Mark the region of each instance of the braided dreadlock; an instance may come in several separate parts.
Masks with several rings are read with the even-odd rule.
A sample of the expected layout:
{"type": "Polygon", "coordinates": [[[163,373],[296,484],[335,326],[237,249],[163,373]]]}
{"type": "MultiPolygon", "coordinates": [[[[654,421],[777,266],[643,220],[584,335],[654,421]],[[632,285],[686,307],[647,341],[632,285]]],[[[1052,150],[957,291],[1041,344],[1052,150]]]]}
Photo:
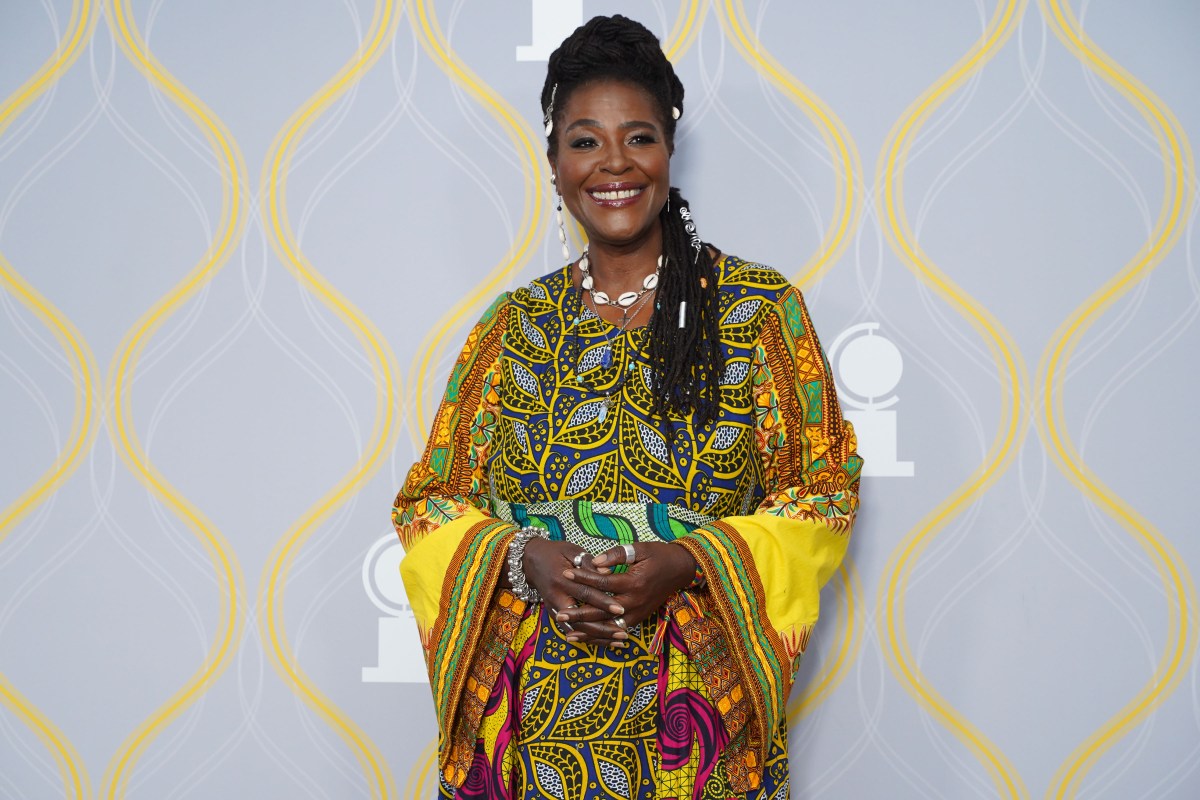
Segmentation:
{"type": "MultiPolygon", "coordinates": [[[[711,246],[697,236],[688,203],[674,186],[659,215],[665,259],[654,310],[649,323],[649,360],[654,388],[653,413],[661,419],[693,413],[695,422],[701,425],[714,421],[718,412],[718,382],[725,366],[719,340],[717,283],[711,246]],[[687,326],[679,328],[680,306],[686,304],[687,326]]],[[[639,23],[620,15],[595,17],[572,33],[549,58],[546,80],[541,93],[541,107],[549,122],[561,131],[560,117],[572,92],[584,85],[608,79],[636,85],[651,94],[658,107],[668,150],[673,154],[677,111],[682,113],[684,89],[654,34],[639,23]]],[[[552,156],[557,152],[557,139],[552,130],[548,134],[548,149],[552,156]]]]}

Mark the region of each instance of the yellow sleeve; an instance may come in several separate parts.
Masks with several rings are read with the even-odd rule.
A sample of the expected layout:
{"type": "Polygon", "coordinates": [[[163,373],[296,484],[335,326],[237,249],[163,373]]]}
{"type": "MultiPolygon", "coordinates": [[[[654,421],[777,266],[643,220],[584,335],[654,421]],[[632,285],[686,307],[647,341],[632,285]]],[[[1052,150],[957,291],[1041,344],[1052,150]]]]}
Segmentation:
{"type": "Polygon", "coordinates": [[[726,518],[725,523],[738,531],[746,543],[764,588],[766,616],[782,641],[793,673],[819,615],[819,592],[843,560],[859,502],[859,478],[862,466],[852,425],[843,418],[830,370],[799,291],[789,286],[764,326],[756,352],[754,370],[757,440],[764,443],[762,451],[765,497],[753,516],[726,518]]]}

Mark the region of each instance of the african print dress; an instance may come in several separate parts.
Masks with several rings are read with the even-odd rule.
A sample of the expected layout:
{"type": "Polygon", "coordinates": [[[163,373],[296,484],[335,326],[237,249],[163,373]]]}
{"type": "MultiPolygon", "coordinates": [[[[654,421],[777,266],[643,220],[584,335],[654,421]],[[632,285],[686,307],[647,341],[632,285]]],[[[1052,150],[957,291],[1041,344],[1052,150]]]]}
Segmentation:
{"type": "Polygon", "coordinates": [[[723,368],[718,419],[703,427],[681,417],[668,424],[652,416],[651,371],[645,360],[648,329],[621,332],[585,307],[566,267],[498,299],[471,332],[452,373],[422,460],[413,467],[394,504],[393,521],[407,552],[400,568],[421,633],[438,719],[442,797],[530,800],[534,798],[787,798],[786,702],[799,660],[818,616],[820,588],[841,562],[856,513],[860,467],[852,428],[843,421],[829,371],[800,293],[773,269],[727,256],[717,264],[723,368]],[[571,643],[540,605],[527,605],[498,585],[509,541],[518,528],[532,523],[598,554],[620,541],[675,541],[689,550],[705,575],[701,588],[676,593],[657,614],[630,630],[630,646],[622,650],[571,643]]]}

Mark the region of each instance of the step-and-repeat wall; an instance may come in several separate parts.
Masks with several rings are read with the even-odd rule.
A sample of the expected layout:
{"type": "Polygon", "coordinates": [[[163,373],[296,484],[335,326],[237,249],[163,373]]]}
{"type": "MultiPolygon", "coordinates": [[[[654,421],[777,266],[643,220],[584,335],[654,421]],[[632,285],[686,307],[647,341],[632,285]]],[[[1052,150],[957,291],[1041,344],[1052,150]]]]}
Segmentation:
{"type": "Polygon", "coordinates": [[[658,31],[688,90],[671,178],[692,201],[701,235],[730,252],[776,266],[804,289],[868,464],[850,558],[823,595],[824,616],[791,698],[793,798],[1200,797],[1200,708],[1194,575],[1200,564],[1195,505],[1200,287],[1196,263],[1194,140],[1200,136],[1200,7],[1186,0],[909,0],[902,2],[451,0],[5,0],[0,18],[0,798],[428,798],[436,791],[433,712],[389,519],[390,501],[421,447],[450,366],[471,323],[495,295],[560,266],[538,99],[548,52],[589,15],[622,11],[658,31]]]}

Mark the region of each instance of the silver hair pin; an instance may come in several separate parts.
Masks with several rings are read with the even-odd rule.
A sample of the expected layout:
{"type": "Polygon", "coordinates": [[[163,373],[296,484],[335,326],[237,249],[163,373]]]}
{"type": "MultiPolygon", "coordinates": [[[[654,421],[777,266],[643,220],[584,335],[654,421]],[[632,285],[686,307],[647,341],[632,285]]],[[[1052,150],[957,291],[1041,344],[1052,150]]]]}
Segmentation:
{"type": "Polygon", "coordinates": [[[702,242],[697,232],[696,227],[691,218],[690,210],[685,206],[681,206],[679,210],[680,215],[684,222],[684,226],[685,232],[690,236],[690,243],[695,252],[694,259],[694,263],[698,263],[702,247],[702,242]]]}

